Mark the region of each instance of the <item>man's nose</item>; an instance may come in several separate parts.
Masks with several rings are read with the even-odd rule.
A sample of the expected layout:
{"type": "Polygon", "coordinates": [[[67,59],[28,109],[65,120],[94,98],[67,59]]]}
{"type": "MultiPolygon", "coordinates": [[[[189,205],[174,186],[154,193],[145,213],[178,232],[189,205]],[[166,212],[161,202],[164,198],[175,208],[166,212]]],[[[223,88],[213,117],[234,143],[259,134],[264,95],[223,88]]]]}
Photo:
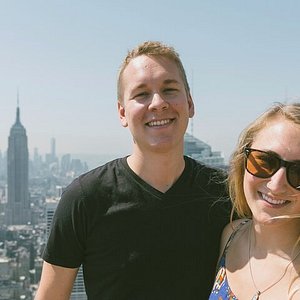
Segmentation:
{"type": "Polygon", "coordinates": [[[149,107],[149,109],[156,110],[163,110],[167,109],[169,105],[159,93],[154,93],[150,104],[149,107]]]}

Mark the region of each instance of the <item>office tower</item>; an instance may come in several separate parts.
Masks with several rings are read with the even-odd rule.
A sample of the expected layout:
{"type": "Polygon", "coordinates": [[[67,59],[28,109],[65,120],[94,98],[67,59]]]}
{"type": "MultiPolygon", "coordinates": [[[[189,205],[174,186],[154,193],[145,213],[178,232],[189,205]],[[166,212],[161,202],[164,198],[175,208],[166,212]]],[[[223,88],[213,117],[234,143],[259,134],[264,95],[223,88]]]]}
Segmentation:
{"type": "Polygon", "coordinates": [[[45,213],[46,221],[46,239],[48,239],[50,233],[51,225],[54,215],[55,209],[56,211],[57,205],[59,200],[56,198],[47,198],[46,201],[46,215],[45,213]]]}
{"type": "Polygon", "coordinates": [[[193,158],[203,163],[213,167],[222,168],[226,168],[223,155],[220,151],[212,151],[212,150],[211,146],[196,138],[192,135],[188,133],[185,133],[184,140],[184,154],[193,158]]]}
{"type": "Polygon", "coordinates": [[[50,143],[50,153],[47,153],[45,157],[46,163],[46,164],[50,165],[54,163],[58,163],[58,159],[56,155],[56,142],[55,138],[51,138],[50,143]]]}
{"type": "MultiPolygon", "coordinates": [[[[70,300],[87,300],[84,283],[82,266],[81,266],[78,271],[76,279],[73,286],[72,292],[70,298],[70,300]]],[[[46,199],[46,215],[45,213],[46,219],[46,226],[47,238],[48,238],[50,231],[51,227],[51,223],[56,209],[59,201],[59,198],[56,198],[52,199],[46,199]]]]}
{"type": "Polygon", "coordinates": [[[71,169],[71,155],[69,154],[64,154],[61,159],[61,172],[63,176],[67,176],[66,175],[71,169]]]}
{"type": "Polygon", "coordinates": [[[7,161],[7,180],[8,190],[6,212],[5,211],[6,220],[6,224],[9,225],[28,224],[30,221],[30,207],[28,183],[28,159],[29,161],[28,153],[27,138],[26,131],[20,120],[20,110],[17,106],[16,115],[16,120],[14,124],[11,128],[8,140],[7,161]]]}

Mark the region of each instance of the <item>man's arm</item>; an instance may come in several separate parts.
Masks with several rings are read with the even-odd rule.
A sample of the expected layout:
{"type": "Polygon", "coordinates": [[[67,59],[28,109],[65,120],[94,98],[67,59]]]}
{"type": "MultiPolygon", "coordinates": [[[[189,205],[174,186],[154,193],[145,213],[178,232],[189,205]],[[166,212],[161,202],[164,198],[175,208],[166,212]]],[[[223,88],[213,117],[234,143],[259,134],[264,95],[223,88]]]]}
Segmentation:
{"type": "Polygon", "coordinates": [[[78,268],[67,268],[54,265],[48,263],[44,260],[41,278],[35,300],[69,300],[74,281],[78,272],[78,268]]]}

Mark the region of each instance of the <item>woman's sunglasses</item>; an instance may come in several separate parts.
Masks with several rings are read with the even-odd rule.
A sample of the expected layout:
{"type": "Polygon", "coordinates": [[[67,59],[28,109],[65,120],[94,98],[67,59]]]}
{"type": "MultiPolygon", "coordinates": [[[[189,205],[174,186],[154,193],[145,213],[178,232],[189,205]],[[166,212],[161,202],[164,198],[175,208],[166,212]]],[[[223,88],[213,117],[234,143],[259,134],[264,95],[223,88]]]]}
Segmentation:
{"type": "Polygon", "coordinates": [[[281,159],[278,155],[271,153],[247,147],[243,150],[246,156],[245,165],[246,170],[251,174],[257,177],[262,178],[269,178],[273,176],[281,167],[286,167],[286,172],[287,180],[290,185],[297,190],[300,191],[300,162],[292,162],[281,159]]]}

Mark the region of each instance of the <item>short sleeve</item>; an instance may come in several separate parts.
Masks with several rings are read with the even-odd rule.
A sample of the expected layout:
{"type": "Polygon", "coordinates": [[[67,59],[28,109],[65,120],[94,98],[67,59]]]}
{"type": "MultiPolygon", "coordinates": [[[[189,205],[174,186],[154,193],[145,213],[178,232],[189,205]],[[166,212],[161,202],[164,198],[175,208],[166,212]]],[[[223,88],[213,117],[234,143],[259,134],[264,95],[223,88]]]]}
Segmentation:
{"type": "Polygon", "coordinates": [[[84,256],[87,226],[86,209],[84,203],[84,193],[83,195],[79,179],[77,178],[69,185],[63,193],[55,212],[51,226],[50,234],[43,255],[43,259],[49,263],[52,264],[64,267],[75,268],[80,266],[84,256]]]}

